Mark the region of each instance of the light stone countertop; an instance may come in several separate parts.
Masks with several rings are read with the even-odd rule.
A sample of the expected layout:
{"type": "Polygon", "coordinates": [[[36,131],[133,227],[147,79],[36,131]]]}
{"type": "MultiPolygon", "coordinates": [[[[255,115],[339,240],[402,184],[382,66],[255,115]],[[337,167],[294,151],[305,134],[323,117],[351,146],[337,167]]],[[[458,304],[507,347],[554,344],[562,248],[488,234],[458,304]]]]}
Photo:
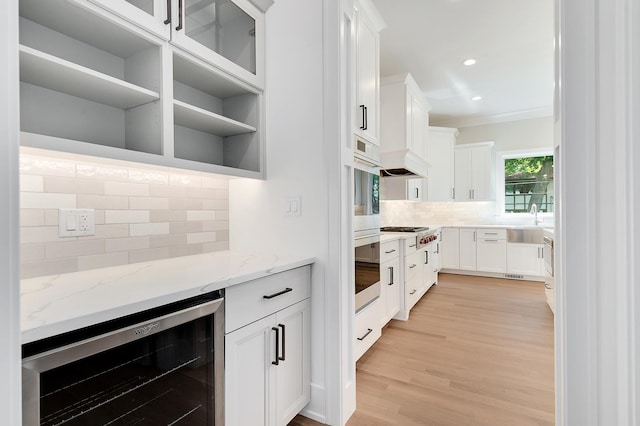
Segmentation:
{"type": "Polygon", "coordinates": [[[222,251],[71,273],[21,280],[21,333],[22,343],[27,343],[141,311],[299,267],[315,263],[314,257],[302,257],[269,255],[241,252],[222,251]]]}

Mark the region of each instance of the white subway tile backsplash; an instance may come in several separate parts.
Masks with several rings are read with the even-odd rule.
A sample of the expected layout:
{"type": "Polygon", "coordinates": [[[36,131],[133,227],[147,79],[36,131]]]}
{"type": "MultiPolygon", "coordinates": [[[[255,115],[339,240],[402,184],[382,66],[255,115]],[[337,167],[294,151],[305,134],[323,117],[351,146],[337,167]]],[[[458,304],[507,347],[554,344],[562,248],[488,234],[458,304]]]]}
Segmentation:
{"type": "Polygon", "coordinates": [[[169,234],[169,223],[148,223],[144,224],[129,224],[130,235],[133,236],[156,235],[163,234],[169,234]]]}
{"type": "Polygon", "coordinates": [[[80,271],[128,264],[129,260],[128,252],[118,252],[114,253],[93,255],[84,255],[78,257],[78,270],[80,271]]]}
{"type": "Polygon", "coordinates": [[[90,195],[77,195],[77,207],[80,208],[105,209],[129,209],[129,197],[123,196],[90,195]]]}
{"type": "Polygon", "coordinates": [[[120,238],[108,239],[105,240],[105,252],[109,253],[116,252],[127,252],[131,250],[136,250],[145,249],[150,247],[150,236],[143,236],[141,237],[120,238]]]}
{"type": "Polygon", "coordinates": [[[146,223],[150,222],[150,215],[148,210],[104,210],[104,224],[123,223],[146,223]]]}
{"type": "Polygon", "coordinates": [[[165,210],[170,208],[168,198],[146,197],[129,197],[129,208],[132,209],[160,210],[165,210]]]}
{"type": "Polygon", "coordinates": [[[21,172],[21,273],[24,278],[78,271],[227,249],[229,245],[228,178],[196,172],[177,173],[172,169],[127,163],[114,160],[72,156],[62,153],[51,154],[46,151],[28,148],[21,150],[20,168],[21,172]],[[96,223],[95,236],[64,238],[58,237],[58,217],[60,208],[94,208],[96,223]]]}
{"type": "Polygon", "coordinates": [[[46,244],[45,249],[45,255],[47,259],[53,259],[69,257],[77,257],[81,255],[87,255],[104,253],[104,240],[99,239],[95,240],[78,240],[61,242],[54,242],[46,244]]]}
{"type": "Polygon", "coordinates": [[[77,271],[78,259],[75,257],[68,258],[21,263],[20,267],[21,271],[20,279],[25,279],[42,276],[62,274],[77,271]]]}
{"type": "Polygon", "coordinates": [[[76,194],[39,193],[21,192],[20,197],[20,207],[23,208],[48,209],[71,208],[76,208],[76,194]]]}
{"type": "Polygon", "coordinates": [[[145,184],[125,182],[105,182],[105,194],[110,195],[133,196],[149,196],[149,185],[145,184]]]}
{"type": "Polygon", "coordinates": [[[24,174],[20,176],[19,186],[20,184],[20,191],[25,192],[44,192],[44,180],[43,176],[31,175],[26,175],[24,174]]]}
{"type": "Polygon", "coordinates": [[[134,263],[157,260],[165,259],[170,257],[170,251],[168,247],[159,247],[161,248],[156,248],[141,250],[129,251],[129,263],[134,263]]]}
{"type": "Polygon", "coordinates": [[[20,234],[20,243],[23,244],[39,243],[54,242],[59,239],[58,234],[58,226],[53,227],[45,226],[43,227],[21,227],[20,234]]]}
{"type": "Polygon", "coordinates": [[[104,181],[127,181],[129,176],[128,169],[124,167],[115,166],[99,164],[87,164],[81,163],[76,165],[77,175],[79,177],[91,179],[98,179],[104,181]]]}
{"type": "Polygon", "coordinates": [[[45,217],[44,210],[40,209],[20,209],[20,226],[24,227],[39,226],[45,226],[45,217]]]}
{"type": "Polygon", "coordinates": [[[213,242],[217,241],[216,232],[202,232],[198,233],[187,233],[187,243],[189,244],[204,243],[213,242]]]}
{"type": "Polygon", "coordinates": [[[187,210],[186,215],[187,221],[211,221],[216,220],[216,211],[210,210],[187,210]]]}

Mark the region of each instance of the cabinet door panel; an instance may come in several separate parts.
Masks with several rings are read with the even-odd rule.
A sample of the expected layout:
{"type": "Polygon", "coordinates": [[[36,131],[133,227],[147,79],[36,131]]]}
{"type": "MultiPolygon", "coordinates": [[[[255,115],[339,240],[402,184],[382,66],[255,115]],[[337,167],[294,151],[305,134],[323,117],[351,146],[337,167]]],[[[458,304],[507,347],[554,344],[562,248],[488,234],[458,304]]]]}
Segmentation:
{"type": "Polygon", "coordinates": [[[310,400],[310,301],[307,299],[281,311],[276,314],[276,327],[281,328],[281,340],[283,344],[280,350],[282,360],[276,368],[277,392],[276,410],[277,416],[276,425],[285,425],[295,417],[310,400]]]}
{"type": "Polygon", "coordinates": [[[471,169],[471,149],[455,149],[455,169],[454,173],[455,179],[455,201],[467,201],[471,200],[472,178],[471,169]]]}
{"type": "Polygon", "coordinates": [[[491,155],[491,147],[487,146],[474,148],[472,152],[471,178],[472,186],[472,196],[474,201],[482,201],[491,199],[493,175],[492,170],[493,165],[491,155]]]}
{"type": "Polygon", "coordinates": [[[431,165],[429,170],[428,191],[428,201],[453,201],[454,172],[454,157],[455,135],[453,131],[445,133],[431,129],[428,131],[427,146],[427,155],[426,159],[431,165]]]}
{"type": "Polygon", "coordinates": [[[225,336],[225,424],[229,426],[262,425],[274,424],[268,420],[270,415],[273,419],[274,413],[269,408],[269,400],[275,393],[275,377],[271,362],[275,359],[275,335],[271,328],[275,325],[274,316],[269,316],[239,329],[225,336]]]}
{"type": "Polygon", "coordinates": [[[508,243],[507,252],[507,273],[536,276],[544,275],[541,269],[541,251],[543,246],[538,244],[512,243],[508,243]]]}
{"type": "Polygon", "coordinates": [[[460,244],[459,269],[466,270],[475,271],[477,267],[476,250],[476,229],[460,229],[460,244]]]}
{"type": "Polygon", "coordinates": [[[383,323],[383,325],[396,315],[399,311],[400,307],[400,290],[401,286],[400,279],[400,269],[399,258],[396,258],[381,265],[381,289],[385,299],[386,313],[383,323]]]}
{"type": "Polygon", "coordinates": [[[357,86],[358,90],[357,97],[357,117],[359,117],[356,128],[360,128],[363,136],[371,143],[378,145],[378,115],[379,81],[378,63],[379,51],[378,43],[379,37],[373,26],[364,15],[360,12],[358,21],[357,58],[357,86]],[[365,111],[361,110],[360,105],[364,105],[365,111]]]}
{"type": "Polygon", "coordinates": [[[442,268],[451,269],[460,269],[459,252],[459,230],[456,228],[442,228],[441,234],[440,251],[441,255],[440,260],[442,268]]]}
{"type": "Polygon", "coordinates": [[[506,272],[506,240],[479,240],[477,243],[477,271],[500,273],[506,272]]]}

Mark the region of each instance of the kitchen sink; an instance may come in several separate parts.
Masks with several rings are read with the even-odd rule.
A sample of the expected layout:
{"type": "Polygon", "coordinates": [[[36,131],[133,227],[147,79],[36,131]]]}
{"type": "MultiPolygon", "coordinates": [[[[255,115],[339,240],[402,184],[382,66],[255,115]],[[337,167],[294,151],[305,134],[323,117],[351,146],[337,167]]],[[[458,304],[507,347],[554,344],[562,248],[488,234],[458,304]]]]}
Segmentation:
{"type": "Polygon", "coordinates": [[[513,243],[520,243],[539,244],[543,244],[544,232],[543,228],[539,227],[525,227],[523,228],[515,228],[507,229],[507,241],[513,243]]]}

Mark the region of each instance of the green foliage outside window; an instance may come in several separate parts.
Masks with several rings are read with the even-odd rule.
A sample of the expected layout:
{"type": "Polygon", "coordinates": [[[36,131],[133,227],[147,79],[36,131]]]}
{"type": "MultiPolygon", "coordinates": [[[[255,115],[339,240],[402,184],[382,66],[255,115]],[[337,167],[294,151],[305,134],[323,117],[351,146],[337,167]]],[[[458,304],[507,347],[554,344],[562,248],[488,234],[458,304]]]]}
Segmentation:
{"type": "Polygon", "coordinates": [[[528,212],[534,203],[538,207],[538,211],[545,212],[553,212],[553,156],[538,156],[536,157],[526,157],[507,159],[504,160],[505,173],[505,212],[511,213],[528,212]]]}

